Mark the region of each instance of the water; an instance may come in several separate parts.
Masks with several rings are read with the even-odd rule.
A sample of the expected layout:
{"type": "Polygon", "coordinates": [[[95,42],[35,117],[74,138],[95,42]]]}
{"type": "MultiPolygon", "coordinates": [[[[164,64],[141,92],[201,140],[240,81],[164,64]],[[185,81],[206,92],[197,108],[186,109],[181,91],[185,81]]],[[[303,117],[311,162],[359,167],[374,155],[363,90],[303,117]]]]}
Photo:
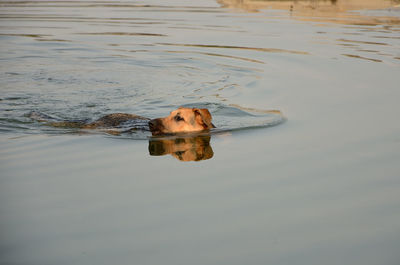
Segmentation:
{"type": "Polygon", "coordinates": [[[400,12],[397,1],[300,1],[294,4],[283,1],[163,1],[0,1],[0,264],[7,264],[285,264],[398,264],[400,257],[397,250],[400,240],[399,124],[400,12]],[[94,120],[108,113],[121,112],[132,113],[151,118],[164,116],[179,106],[207,107],[211,111],[217,129],[209,134],[153,138],[146,132],[115,135],[105,132],[49,127],[31,119],[28,114],[33,111],[62,120],[94,120]],[[361,10],[360,2],[371,9],[361,10]]]}

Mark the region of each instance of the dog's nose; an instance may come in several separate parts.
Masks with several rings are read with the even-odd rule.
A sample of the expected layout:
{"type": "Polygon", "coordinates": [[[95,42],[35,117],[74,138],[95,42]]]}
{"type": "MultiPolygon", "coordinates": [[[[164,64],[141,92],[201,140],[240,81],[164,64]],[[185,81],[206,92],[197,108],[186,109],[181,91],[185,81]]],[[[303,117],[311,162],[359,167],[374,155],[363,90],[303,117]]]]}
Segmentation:
{"type": "Polygon", "coordinates": [[[151,131],[156,130],[159,126],[160,128],[160,124],[159,119],[152,119],[154,120],[150,120],[148,124],[149,124],[149,127],[151,131]]]}
{"type": "Polygon", "coordinates": [[[150,120],[148,124],[151,131],[153,128],[154,130],[155,124],[154,120],[150,120]]]}
{"type": "Polygon", "coordinates": [[[162,119],[158,118],[159,119],[154,119],[149,121],[149,128],[153,135],[157,135],[163,133],[164,133],[164,128],[163,124],[162,119]]]}

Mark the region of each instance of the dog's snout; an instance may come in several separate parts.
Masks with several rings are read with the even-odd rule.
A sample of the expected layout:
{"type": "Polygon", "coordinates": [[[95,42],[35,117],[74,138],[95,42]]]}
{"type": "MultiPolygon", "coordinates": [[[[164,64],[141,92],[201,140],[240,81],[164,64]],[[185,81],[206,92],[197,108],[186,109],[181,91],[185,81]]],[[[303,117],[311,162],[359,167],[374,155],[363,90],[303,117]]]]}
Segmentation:
{"type": "Polygon", "coordinates": [[[162,123],[160,119],[152,119],[154,120],[150,120],[148,124],[149,124],[149,128],[152,133],[155,134],[159,132],[161,132],[162,128],[162,123]]]}
{"type": "Polygon", "coordinates": [[[150,129],[150,130],[154,129],[155,125],[155,121],[154,120],[150,120],[148,124],[150,129]]]}
{"type": "Polygon", "coordinates": [[[160,121],[158,120],[160,119],[153,119],[149,121],[149,127],[152,128],[152,127],[154,128],[158,126],[159,126],[160,121]]]}

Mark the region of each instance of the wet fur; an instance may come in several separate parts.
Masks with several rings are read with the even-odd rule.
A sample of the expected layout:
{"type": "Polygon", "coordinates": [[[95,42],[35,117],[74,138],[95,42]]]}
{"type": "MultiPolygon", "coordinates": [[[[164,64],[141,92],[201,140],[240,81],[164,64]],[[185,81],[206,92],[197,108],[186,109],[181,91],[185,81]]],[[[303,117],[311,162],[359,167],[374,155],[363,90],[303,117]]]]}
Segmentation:
{"type": "Polygon", "coordinates": [[[149,122],[149,127],[153,135],[164,134],[184,133],[191,132],[197,132],[211,129],[216,127],[212,123],[212,117],[208,109],[190,108],[182,108],[172,111],[169,116],[162,118],[154,119],[149,122]]]}

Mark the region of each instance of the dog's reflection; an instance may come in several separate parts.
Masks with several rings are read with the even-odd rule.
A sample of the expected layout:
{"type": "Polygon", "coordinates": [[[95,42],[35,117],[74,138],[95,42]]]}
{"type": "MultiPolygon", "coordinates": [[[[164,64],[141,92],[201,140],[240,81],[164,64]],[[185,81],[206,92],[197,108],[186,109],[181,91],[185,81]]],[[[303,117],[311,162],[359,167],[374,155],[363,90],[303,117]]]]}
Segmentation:
{"type": "Polygon", "coordinates": [[[174,157],[182,161],[195,161],[206,160],[212,158],[214,153],[210,144],[211,136],[197,136],[195,137],[183,137],[171,139],[154,138],[149,140],[149,151],[150,155],[155,156],[159,156],[163,155],[170,154],[174,157]]]}

